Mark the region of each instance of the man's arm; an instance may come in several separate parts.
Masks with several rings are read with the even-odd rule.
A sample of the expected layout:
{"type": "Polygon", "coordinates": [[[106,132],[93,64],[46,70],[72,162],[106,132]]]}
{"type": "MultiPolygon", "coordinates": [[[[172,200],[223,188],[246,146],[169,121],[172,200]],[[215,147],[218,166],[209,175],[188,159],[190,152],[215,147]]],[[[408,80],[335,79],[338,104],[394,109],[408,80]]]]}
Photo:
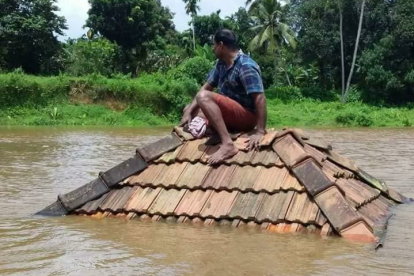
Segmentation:
{"type": "MultiPolygon", "coordinates": [[[[187,124],[185,123],[190,124],[191,120],[193,119],[192,117],[192,113],[199,108],[196,101],[196,100],[195,96],[191,103],[184,108],[183,113],[182,119],[180,123],[180,126],[187,124]]],[[[201,88],[199,91],[207,90],[209,91],[213,91],[214,89],[214,88],[210,83],[206,82],[201,88]]]]}
{"type": "Polygon", "coordinates": [[[265,132],[267,117],[266,96],[265,98],[263,83],[260,72],[259,68],[251,64],[247,63],[242,66],[240,72],[240,77],[244,87],[246,91],[253,99],[255,105],[257,117],[257,129],[255,134],[250,137],[249,146],[249,150],[258,150],[260,146],[260,143],[264,136],[265,132]]]}
{"type": "Polygon", "coordinates": [[[266,98],[264,93],[255,93],[251,95],[253,96],[257,114],[257,133],[264,134],[265,134],[266,125],[267,121],[267,113],[266,98]]]}
{"type": "Polygon", "coordinates": [[[266,125],[267,119],[267,113],[266,98],[264,93],[251,93],[252,97],[253,97],[256,109],[257,119],[257,126],[256,133],[254,134],[250,137],[249,146],[249,150],[259,150],[260,146],[260,144],[265,134],[266,125]]]}

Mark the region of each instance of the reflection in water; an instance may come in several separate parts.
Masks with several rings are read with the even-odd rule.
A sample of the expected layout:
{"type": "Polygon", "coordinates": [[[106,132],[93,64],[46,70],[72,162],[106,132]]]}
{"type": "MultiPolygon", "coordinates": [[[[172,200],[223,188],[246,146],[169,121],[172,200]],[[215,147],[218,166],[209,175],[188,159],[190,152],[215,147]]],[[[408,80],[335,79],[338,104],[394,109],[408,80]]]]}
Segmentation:
{"type": "MultiPolygon", "coordinates": [[[[98,220],[82,217],[46,218],[31,215],[55,200],[57,194],[70,191],[93,179],[99,171],[104,171],[133,155],[135,148],[166,134],[169,129],[89,128],[0,128],[0,245],[0,275],[193,275],[362,275],[411,275],[414,268],[412,263],[414,240],[410,229],[414,227],[411,205],[398,206],[395,211],[396,215],[390,222],[385,248],[375,253],[369,245],[353,244],[338,238],[322,239],[313,235],[274,234],[248,228],[206,227],[189,224],[156,223],[115,219],[98,220]]],[[[385,180],[389,186],[396,188],[407,196],[414,197],[414,190],[410,187],[414,182],[414,147],[411,143],[414,129],[324,129],[310,132],[314,135],[324,135],[338,151],[356,160],[361,167],[376,176],[385,180]]]]}

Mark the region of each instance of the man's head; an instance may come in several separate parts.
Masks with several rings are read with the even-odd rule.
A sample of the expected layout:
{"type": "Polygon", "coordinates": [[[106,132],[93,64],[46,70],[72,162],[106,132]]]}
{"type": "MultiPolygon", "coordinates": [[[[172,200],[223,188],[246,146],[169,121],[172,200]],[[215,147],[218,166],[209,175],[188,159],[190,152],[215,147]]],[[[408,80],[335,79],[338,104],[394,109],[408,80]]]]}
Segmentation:
{"type": "Polygon", "coordinates": [[[215,55],[218,59],[221,59],[230,54],[230,53],[237,52],[239,49],[237,38],[236,34],[232,31],[228,29],[223,28],[223,29],[218,30],[214,36],[213,47],[213,51],[215,55]]]}

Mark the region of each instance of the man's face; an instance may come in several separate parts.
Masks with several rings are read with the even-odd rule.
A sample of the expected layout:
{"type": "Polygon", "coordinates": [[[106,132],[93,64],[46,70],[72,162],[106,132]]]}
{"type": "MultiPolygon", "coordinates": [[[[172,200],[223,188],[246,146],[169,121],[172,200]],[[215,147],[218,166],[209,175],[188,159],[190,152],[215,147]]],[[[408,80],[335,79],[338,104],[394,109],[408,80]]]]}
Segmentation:
{"type": "Polygon", "coordinates": [[[217,59],[221,59],[220,58],[222,55],[222,53],[224,46],[222,42],[218,43],[215,41],[213,41],[213,52],[215,55],[217,59]]]}

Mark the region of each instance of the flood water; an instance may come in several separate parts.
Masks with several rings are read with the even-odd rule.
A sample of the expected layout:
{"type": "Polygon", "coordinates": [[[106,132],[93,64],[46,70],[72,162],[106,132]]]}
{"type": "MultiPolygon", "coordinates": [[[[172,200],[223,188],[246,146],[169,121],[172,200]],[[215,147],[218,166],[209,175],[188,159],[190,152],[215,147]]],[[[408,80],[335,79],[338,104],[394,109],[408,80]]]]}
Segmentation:
{"type": "MultiPolygon", "coordinates": [[[[136,148],[168,134],[169,129],[105,128],[12,128],[0,127],[0,275],[214,275],[414,275],[414,205],[401,205],[394,209],[395,215],[390,221],[384,248],[374,252],[372,245],[355,244],[339,238],[323,239],[313,235],[278,234],[246,229],[233,229],[229,227],[207,227],[157,222],[128,221],[111,218],[100,220],[82,217],[46,218],[32,215],[56,200],[57,194],[68,192],[94,179],[100,171],[104,171],[132,156],[136,148]]],[[[340,152],[356,160],[358,165],[378,178],[384,179],[387,184],[409,197],[414,197],[414,129],[335,129],[307,130],[313,135],[323,135],[340,152]]]]}

